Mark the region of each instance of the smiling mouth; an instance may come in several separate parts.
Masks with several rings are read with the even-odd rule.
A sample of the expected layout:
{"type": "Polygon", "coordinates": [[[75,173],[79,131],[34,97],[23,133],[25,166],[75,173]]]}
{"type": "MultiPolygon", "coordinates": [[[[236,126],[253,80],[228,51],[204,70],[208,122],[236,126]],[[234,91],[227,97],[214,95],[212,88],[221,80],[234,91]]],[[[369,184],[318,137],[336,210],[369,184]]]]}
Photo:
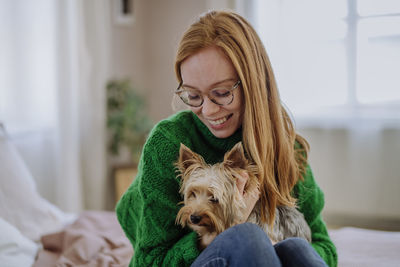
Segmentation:
{"type": "Polygon", "coordinates": [[[230,115],[229,115],[217,120],[208,120],[209,123],[214,126],[220,125],[227,121],[227,120],[233,116],[231,113],[230,115]]]}

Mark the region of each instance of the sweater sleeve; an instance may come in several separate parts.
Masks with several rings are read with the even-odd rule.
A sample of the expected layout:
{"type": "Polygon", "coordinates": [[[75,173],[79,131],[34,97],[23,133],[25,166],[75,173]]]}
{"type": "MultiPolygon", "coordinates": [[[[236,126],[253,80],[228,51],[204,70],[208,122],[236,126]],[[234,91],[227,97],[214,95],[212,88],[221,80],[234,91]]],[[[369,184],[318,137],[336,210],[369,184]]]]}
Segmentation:
{"type": "Polygon", "coordinates": [[[118,219],[125,233],[133,245],[134,253],[130,266],[189,266],[199,254],[197,247],[197,234],[175,224],[175,218],[179,208],[178,203],[182,200],[179,194],[179,181],[176,177],[175,169],[173,163],[177,159],[178,147],[177,142],[172,142],[159,131],[154,131],[145,145],[139,165],[138,174],[132,184],[117,205],[116,211],[118,219]]]}
{"type": "Polygon", "coordinates": [[[337,266],[337,253],[336,248],[330,238],[325,224],[322,218],[321,213],[324,206],[324,195],[321,189],[316,183],[310,166],[308,165],[304,176],[304,180],[297,183],[295,191],[298,197],[298,202],[299,210],[303,213],[312,233],[312,246],[328,265],[332,267],[337,266]]]}

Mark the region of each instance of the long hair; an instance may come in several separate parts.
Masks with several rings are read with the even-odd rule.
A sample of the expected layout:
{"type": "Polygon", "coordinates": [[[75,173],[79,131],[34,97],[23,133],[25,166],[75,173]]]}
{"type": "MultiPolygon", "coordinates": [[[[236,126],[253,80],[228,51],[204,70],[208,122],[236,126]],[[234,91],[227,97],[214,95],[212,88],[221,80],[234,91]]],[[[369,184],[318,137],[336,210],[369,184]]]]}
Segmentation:
{"type": "Polygon", "coordinates": [[[241,81],[241,85],[244,98],[244,111],[242,127],[243,131],[243,143],[246,153],[258,168],[260,187],[260,200],[263,207],[261,216],[263,221],[272,225],[275,217],[275,209],[277,205],[283,205],[292,206],[296,205],[296,199],[291,193],[294,186],[302,176],[305,171],[309,146],[305,139],[296,134],[291,120],[281,103],[273,71],[265,49],[259,37],[251,25],[242,17],[236,13],[225,11],[211,11],[201,16],[196,22],[192,24],[182,37],[177,53],[175,65],[175,70],[178,81],[182,82],[181,71],[181,65],[184,60],[202,49],[212,46],[217,47],[223,51],[231,61],[241,81]]]}

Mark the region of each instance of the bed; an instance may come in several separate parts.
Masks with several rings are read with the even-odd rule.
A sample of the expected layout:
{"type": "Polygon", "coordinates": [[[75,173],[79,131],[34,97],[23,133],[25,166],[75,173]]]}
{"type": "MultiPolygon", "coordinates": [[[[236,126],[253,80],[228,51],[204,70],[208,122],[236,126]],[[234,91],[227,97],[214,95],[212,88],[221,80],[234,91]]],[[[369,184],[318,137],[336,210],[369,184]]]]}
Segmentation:
{"type": "Polygon", "coordinates": [[[26,165],[0,125],[0,248],[0,266],[8,266],[12,267],[29,266],[127,266],[133,254],[133,249],[118,223],[114,212],[108,211],[86,211],[79,214],[70,214],[64,212],[41,196],[36,189],[36,183],[26,165]]]}
{"type": "MultiPolygon", "coordinates": [[[[29,171],[16,150],[0,129],[0,242],[0,260],[1,266],[33,266],[37,267],[46,266],[127,266],[134,252],[128,240],[119,225],[114,212],[108,211],[86,211],[79,214],[67,214],[38,194],[34,180],[29,171]]],[[[340,267],[375,266],[400,266],[400,232],[392,232],[376,231],[357,228],[346,227],[329,231],[338,251],[340,267]]]]}

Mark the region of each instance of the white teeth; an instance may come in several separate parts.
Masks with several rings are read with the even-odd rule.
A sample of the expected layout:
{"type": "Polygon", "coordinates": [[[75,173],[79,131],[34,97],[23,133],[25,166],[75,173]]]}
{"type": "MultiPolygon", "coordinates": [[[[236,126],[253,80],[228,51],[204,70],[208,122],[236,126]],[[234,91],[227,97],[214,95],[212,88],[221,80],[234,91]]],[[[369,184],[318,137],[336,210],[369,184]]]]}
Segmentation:
{"type": "Polygon", "coordinates": [[[224,123],[227,119],[227,117],[226,117],[216,120],[213,121],[209,120],[210,124],[214,125],[218,125],[224,123]]]}

